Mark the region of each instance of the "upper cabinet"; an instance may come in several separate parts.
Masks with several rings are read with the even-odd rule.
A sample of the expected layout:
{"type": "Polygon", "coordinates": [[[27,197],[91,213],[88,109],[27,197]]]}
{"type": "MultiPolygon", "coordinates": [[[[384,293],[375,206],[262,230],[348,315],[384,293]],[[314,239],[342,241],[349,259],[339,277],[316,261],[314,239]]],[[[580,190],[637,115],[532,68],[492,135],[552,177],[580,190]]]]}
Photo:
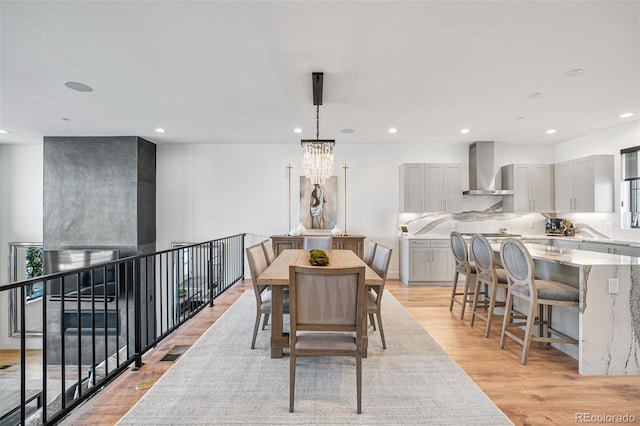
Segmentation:
{"type": "Polygon", "coordinates": [[[462,212],[462,164],[409,163],[400,165],[400,212],[462,212]]]}
{"type": "Polygon", "coordinates": [[[553,164],[511,164],[502,167],[502,185],[503,189],[509,189],[514,191],[514,195],[504,196],[503,201],[503,211],[508,212],[552,212],[554,207],[553,204],[554,197],[553,182],[553,164]]]}
{"type": "Polygon", "coordinates": [[[615,211],[614,202],[614,155],[597,155],[559,163],[554,166],[555,208],[556,212],[611,212],[615,211]]]}

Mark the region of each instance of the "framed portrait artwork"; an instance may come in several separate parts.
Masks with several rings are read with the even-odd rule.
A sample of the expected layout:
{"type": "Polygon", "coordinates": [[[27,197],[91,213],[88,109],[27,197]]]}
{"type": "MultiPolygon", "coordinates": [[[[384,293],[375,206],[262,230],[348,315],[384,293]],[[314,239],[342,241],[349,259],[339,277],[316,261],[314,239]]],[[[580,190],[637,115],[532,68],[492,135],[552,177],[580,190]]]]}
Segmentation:
{"type": "Polygon", "coordinates": [[[337,215],[337,176],[332,176],[326,180],[324,185],[315,185],[307,178],[301,175],[300,180],[300,221],[306,229],[332,229],[336,225],[337,215]]]}

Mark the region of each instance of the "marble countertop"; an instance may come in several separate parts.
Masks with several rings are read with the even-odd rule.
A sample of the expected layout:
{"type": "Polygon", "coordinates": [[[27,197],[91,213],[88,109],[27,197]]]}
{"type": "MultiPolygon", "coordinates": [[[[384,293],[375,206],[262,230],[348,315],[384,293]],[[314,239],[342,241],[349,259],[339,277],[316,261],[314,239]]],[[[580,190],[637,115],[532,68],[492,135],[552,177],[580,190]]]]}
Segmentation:
{"type": "MultiPolygon", "coordinates": [[[[621,240],[589,238],[577,236],[577,237],[550,236],[546,235],[525,235],[518,237],[524,240],[537,240],[546,239],[559,240],[605,244],[613,244],[634,247],[640,247],[640,242],[636,241],[623,241],[621,240]]],[[[423,240],[421,239],[432,240],[444,239],[448,240],[451,236],[444,234],[423,234],[421,235],[404,235],[400,238],[410,239],[408,240],[414,239],[423,240]]],[[[493,238],[489,238],[490,241],[493,238]]]]}
{"type": "MultiPolygon", "coordinates": [[[[529,251],[533,259],[538,259],[571,266],[606,265],[636,265],[640,264],[640,258],[629,256],[573,249],[563,248],[552,246],[546,246],[538,244],[524,244],[529,251]]],[[[491,244],[495,251],[499,251],[500,244],[491,244]]]]}

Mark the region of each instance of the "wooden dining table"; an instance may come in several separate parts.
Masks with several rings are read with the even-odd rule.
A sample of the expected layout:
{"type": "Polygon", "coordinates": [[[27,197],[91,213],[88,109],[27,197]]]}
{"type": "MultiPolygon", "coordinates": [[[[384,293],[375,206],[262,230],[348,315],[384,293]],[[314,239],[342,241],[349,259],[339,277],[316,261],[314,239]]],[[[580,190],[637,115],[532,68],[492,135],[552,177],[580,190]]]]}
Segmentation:
{"type": "MultiPolygon", "coordinates": [[[[289,286],[289,267],[293,265],[311,267],[309,260],[310,255],[308,250],[284,250],[280,254],[257,279],[258,285],[270,285],[272,290],[271,351],[271,358],[282,358],[284,348],[289,348],[289,334],[283,332],[283,290],[289,286]]],[[[372,286],[383,285],[383,279],[351,250],[326,250],[329,260],[329,264],[325,266],[314,266],[320,268],[365,267],[365,286],[372,286]]],[[[363,335],[364,358],[365,357],[368,340],[366,331],[363,335]]]]}

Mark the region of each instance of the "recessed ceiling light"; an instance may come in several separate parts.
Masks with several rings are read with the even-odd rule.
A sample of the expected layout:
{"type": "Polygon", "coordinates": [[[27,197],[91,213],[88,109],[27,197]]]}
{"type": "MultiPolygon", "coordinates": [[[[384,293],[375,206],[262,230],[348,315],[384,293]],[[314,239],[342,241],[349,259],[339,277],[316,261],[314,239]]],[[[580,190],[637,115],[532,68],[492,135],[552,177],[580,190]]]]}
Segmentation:
{"type": "Polygon", "coordinates": [[[81,92],[92,92],[93,90],[91,87],[82,83],[71,81],[67,81],[63,82],[63,84],[70,89],[81,92]]]}
{"type": "Polygon", "coordinates": [[[570,70],[564,73],[564,76],[567,77],[576,77],[580,76],[584,73],[584,69],[578,69],[580,68],[576,69],[570,70]]]}
{"type": "Polygon", "coordinates": [[[468,128],[464,128],[460,130],[461,135],[462,134],[466,134],[469,133],[470,130],[468,128]]]}
{"type": "Polygon", "coordinates": [[[398,132],[399,131],[395,128],[391,128],[388,130],[388,134],[389,133],[393,134],[398,132]]]}
{"type": "Polygon", "coordinates": [[[627,118],[631,117],[635,115],[633,112],[627,112],[625,113],[624,113],[620,115],[619,114],[619,118],[627,118]]]}
{"type": "Polygon", "coordinates": [[[158,133],[165,133],[166,131],[165,129],[161,128],[157,128],[154,130],[158,133]]]}
{"type": "Polygon", "coordinates": [[[528,99],[536,99],[542,97],[543,94],[540,92],[535,92],[528,95],[528,99]]]}
{"type": "Polygon", "coordinates": [[[546,131],[546,134],[554,134],[558,131],[555,129],[550,129],[546,131]]]}
{"type": "Polygon", "coordinates": [[[347,128],[340,130],[341,133],[346,134],[354,133],[355,131],[355,130],[350,128],[347,128]]]}
{"type": "Polygon", "coordinates": [[[66,122],[70,121],[70,119],[65,117],[60,118],[61,121],[68,121],[66,122]]]}
{"type": "Polygon", "coordinates": [[[299,128],[294,128],[294,133],[302,133],[303,131],[303,129],[299,128]]]}
{"type": "Polygon", "coordinates": [[[2,129],[0,129],[0,134],[9,134],[10,132],[6,130],[2,129]]]}
{"type": "Polygon", "coordinates": [[[520,116],[519,116],[515,118],[515,120],[520,121],[520,120],[524,120],[524,117],[520,116]]]}

